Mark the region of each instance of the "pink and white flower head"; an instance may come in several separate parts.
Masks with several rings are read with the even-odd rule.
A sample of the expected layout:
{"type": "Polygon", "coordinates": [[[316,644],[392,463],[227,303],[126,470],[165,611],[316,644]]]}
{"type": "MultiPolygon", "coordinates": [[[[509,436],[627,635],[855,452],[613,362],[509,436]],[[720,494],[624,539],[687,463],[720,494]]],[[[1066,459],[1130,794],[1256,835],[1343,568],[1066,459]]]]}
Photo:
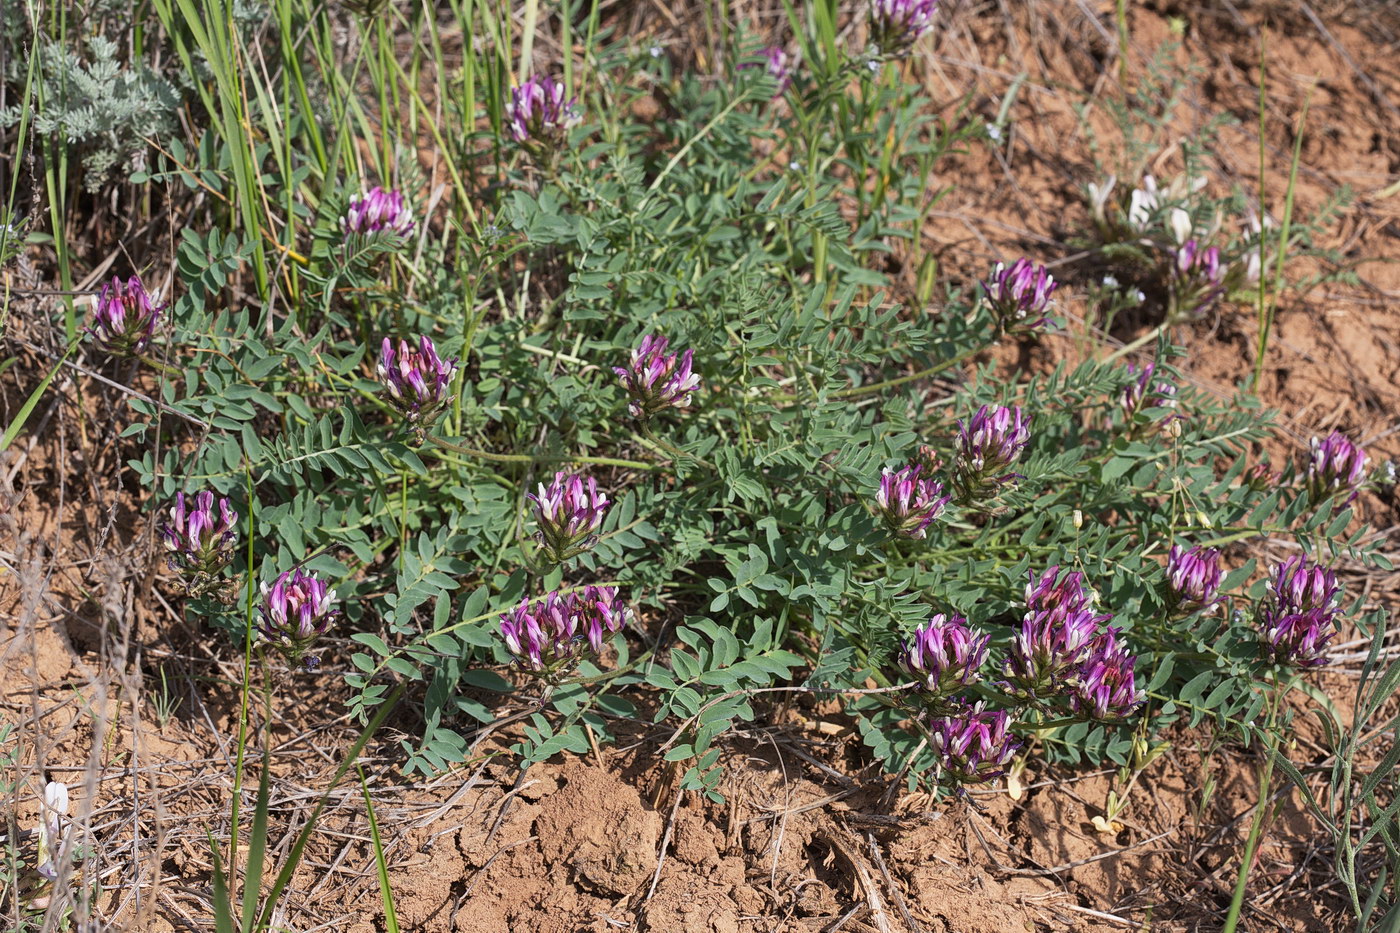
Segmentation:
{"type": "Polygon", "coordinates": [[[512,89],[510,98],[505,107],[505,127],[512,139],[524,146],[542,151],[553,151],[563,145],[567,138],[567,131],[582,119],[575,97],[567,99],[564,85],[548,75],[531,77],[521,85],[512,89]]]}
{"type": "Polygon", "coordinates": [[[872,0],[870,18],[871,40],[883,55],[901,55],[907,53],[914,43],[932,27],[938,0],[872,0]]]}
{"type": "Polygon", "coordinates": [[[1322,653],[1335,633],[1341,594],[1335,572],[1298,555],[1277,566],[1260,610],[1259,623],[1265,652],[1278,663],[1314,666],[1328,663],[1322,653]]]}
{"type": "Polygon", "coordinates": [[[170,519],[161,531],[171,567],[194,575],[195,579],[212,576],[225,566],[233,556],[238,517],[227,498],[220,498],[216,501],[213,493],[206,490],[193,497],[192,502],[188,504],[184,493],[178,493],[175,506],[170,509],[170,519]]]}
{"type": "Polygon", "coordinates": [[[1002,775],[1021,744],[1010,732],[1011,716],[1006,710],[986,710],[984,702],[972,705],[960,700],[954,702],[952,709],[928,720],[929,746],[937,758],[941,777],[956,784],[981,783],[1002,775]]]}
{"type": "Polygon", "coordinates": [[[921,688],[936,696],[944,696],[978,681],[980,669],[987,657],[990,636],[975,634],[964,617],[939,613],[933,616],[904,640],[898,658],[900,669],[920,683],[921,688]]]}
{"type": "MultiPolygon", "coordinates": [[[[261,585],[262,597],[259,632],[264,639],[293,662],[302,660],[307,649],[316,638],[326,632],[339,612],[334,608],[335,592],[313,573],[298,568],[281,574],[270,588],[266,582],[261,585]]],[[[315,666],[315,661],[310,659],[308,666],[315,666]]]]}
{"type": "Polygon", "coordinates": [[[1082,574],[1076,571],[1061,571],[1058,566],[1050,566],[1038,578],[1032,573],[1026,589],[1027,610],[1013,639],[1005,667],[1005,674],[1009,681],[1021,691],[1036,697],[1061,692],[1067,675],[1081,663],[1098,633],[1100,625],[1110,616],[1094,613],[1090,595],[1084,587],[1082,574]]]}
{"type": "Polygon", "coordinates": [[[1198,545],[1188,549],[1175,545],[1170,548],[1167,565],[1167,578],[1172,600],[1176,608],[1184,612],[1210,612],[1219,601],[1218,592],[1222,581],[1221,554],[1219,550],[1198,545]]]}
{"type": "Polygon", "coordinates": [[[629,410],[635,417],[646,419],[669,408],[683,408],[689,405],[693,394],[700,385],[700,376],[692,371],[693,351],[688,349],[682,354],[666,354],[668,338],[647,335],[633,352],[629,367],[613,367],[629,397],[629,410]]]}
{"type": "Polygon", "coordinates": [[[1135,657],[1118,641],[1119,630],[1110,627],[1096,637],[1089,646],[1077,672],[1069,678],[1071,707],[1082,716],[1098,720],[1116,720],[1126,718],[1145,700],[1145,694],[1135,685],[1135,657]]]}
{"type": "Polygon", "coordinates": [[[406,237],[414,228],[415,222],[402,192],[376,186],[360,196],[350,200],[346,213],[340,220],[340,228],[347,238],[379,236],[406,237]]]}
{"type": "Polygon", "coordinates": [[[538,528],[536,538],[545,557],[553,562],[562,563],[592,546],[600,529],[609,501],[598,489],[595,478],[557,472],[549,485],[539,484],[537,494],[530,494],[526,497],[534,503],[534,515],[538,528]]]}
{"type": "Polygon", "coordinates": [[[1310,457],[1306,474],[1307,487],[1314,500],[1319,501],[1334,495],[1344,496],[1344,502],[1349,503],[1355,499],[1359,490],[1365,481],[1369,458],[1364,448],[1353,442],[1343,434],[1334,430],[1324,440],[1312,439],[1310,457]]]}
{"type": "Polygon", "coordinates": [[[924,466],[920,464],[910,464],[897,471],[886,468],[883,472],[875,499],[877,513],[894,534],[919,540],[926,537],[926,529],[943,511],[951,497],[943,494],[943,486],[934,480],[920,476],[924,466]]]}
{"type": "Polygon", "coordinates": [[[133,276],[124,282],[117,276],[101,286],[93,311],[93,323],[89,331],[103,347],[114,354],[125,355],[139,352],[151,342],[164,307],[146,289],[138,276],[133,276]]]}
{"type": "Polygon", "coordinates": [[[1003,263],[997,263],[989,279],[980,283],[1002,333],[1021,331],[1028,332],[1042,327],[1048,322],[1048,315],[1053,303],[1050,297],[1058,285],[1045,266],[1032,263],[1028,258],[1022,257],[1008,267],[1003,263]]]}
{"type": "Polygon", "coordinates": [[[42,810],[38,824],[35,871],[47,881],[54,881],[58,879],[62,862],[73,853],[64,851],[65,831],[70,805],[67,785],[60,782],[47,782],[42,801],[42,810]]]}
{"type": "Polygon", "coordinates": [[[416,349],[404,340],[400,340],[396,351],[389,337],[383,338],[377,374],[391,401],[414,427],[420,430],[430,424],[450,399],[448,389],[454,372],[458,365],[456,358],[444,360],[440,358],[431,339],[425,335],[420,337],[416,349]]]}
{"type": "Polygon", "coordinates": [[[1004,486],[1015,482],[1023,477],[1010,469],[1019,459],[1029,440],[1030,419],[1024,417],[1020,407],[983,406],[968,420],[959,422],[959,429],[955,444],[956,457],[953,473],[953,485],[962,504],[972,504],[982,500],[995,498],[1004,486]]]}
{"type": "Polygon", "coordinates": [[[563,594],[553,590],[544,599],[533,602],[527,599],[510,611],[500,616],[500,633],[505,646],[523,669],[556,676],[572,665],[577,658],[591,651],[595,655],[602,650],[604,635],[619,632],[626,621],[626,610],[617,595],[616,587],[588,586],[581,589],[563,594]]]}

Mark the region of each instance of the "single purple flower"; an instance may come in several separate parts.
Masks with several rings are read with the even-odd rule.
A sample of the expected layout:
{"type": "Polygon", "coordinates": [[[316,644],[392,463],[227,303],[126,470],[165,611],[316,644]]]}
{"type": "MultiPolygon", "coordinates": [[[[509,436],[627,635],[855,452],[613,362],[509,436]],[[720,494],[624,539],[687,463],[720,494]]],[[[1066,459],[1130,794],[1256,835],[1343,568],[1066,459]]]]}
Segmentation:
{"type": "Polygon", "coordinates": [[[1096,637],[1090,644],[1076,674],[1069,679],[1071,707],[1081,715],[1100,720],[1124,719],[1145,700],[1145,694],[1137,688],[1134,671],[1135,659],[1118,640],[1119,630],[1110,627],[1096,637]]]}
{"type": "Polygon", "coordinates": [[[565,86],[548,75],[531,77],[521,85],[512,89],[510,101],[506,104],[504,117],[507,131],[516,142],[537,152],[554,153],[566,142],[568,130],[582,119],[576,98],[565,99],[565,86]]]}
{"type": "Polygon", "coordinates": [[[1190,239],[1177,248],[1173,258],[1171,283],[1174,309],[1177,314],[1186,317],[1200,317],[1224,294],[1224,271],[1221,267],[1218,247],[1203,247],[1194,239],[1190,239]]]}
{"type": "Polygon", "coordinates": [[[536,538],[544,555],[553,562],[560,563],[592,547],[610,500],[598,492],[596,479],[557,472],[549,485],[539,484],[537,494],[530,494],[526,497],[534,503],[534,516],[538,526],[536,538]]]}
{"type": "Polygon", "coordinates": [[[959,431],[955,442],[956,458],[953,473],[953,484],[960,502],[967,504],[996,497],[1003,486],[1018,481],[1022,476],[1010,470],[1019,459],[1029,439],[1029,419],[1024,417],[1020,408],[983,405],[967,422],[959,420],[959,431]]]}
{"type": "Polygon", "coordinates": [[[133,276],[124,283],[118,276],[113,278],[100,289],[93,311],[93,326],[88,330],[106,350],[114,354],[125,355],[136,353],[143,349],[152,339],[165,306],[159,303],[144,287],[138,276],[133,276]]]}
{"type": "Polygon", "coordinates": [[[280,575],[270,588],[266,582],[261,585],[262,597],[259,631],[263,638],[284,654],[291,661],[300,661],[311,643],[328,630],[339,611],[333,607],[336,593],[315,575],[298,567],[280,575]]]}
{"type": "Polygon", "coordinates": [[[1137,414],[1151,408],[1175,408],[1177,403],[1174,397],[1177,390],[1175,386],[1169,382],[1158,382],[1153,386],[1153,378],[1156,371],[1156,362],[1149,362],[1140,370],[1133,364],[1129,363],[1126,367],[1127,376],[1137,377],[1125,387],[1120,398],[1120,405],[1127,420],[1131,422],[1137,414]]]}
{"type": "Polygon", "coordinates": [[[202,585],[203,579],[214,575],[232,559],[236,540],[237,515],[227,498],[218,498],[216,513],[214,493],[206,490],[193,497],[193,507],[188,507],[184,493],[177,493],[176,504],[170,510],[170,520],[161,530],[171,569],[187,571],[196,579],[192,585],[202,585]]]}
{"type": "Polygon", "coordinates": [[[693,351],[688,349],[682,354],[665,354],[669,341],[664,336],[645,336],[632,353],[630,367],[613,367],[630,398],[629,410],[634,417],[645,419],[669,408],[683,408],[689,405],[693,394],[700,385],[699,375],[692,372],[693,351]]]}
{"type": "Polygon", "coordinates": [[[1015,261],[1009,268],[1003,263],[997,263],[988,281],[981,282],[988,303],[1002,332],[1031,331],[1044,326],[1048,320],[1048,313],[1052,305],[1051,296],[1057,285],[1045,266],[1033,264],[1029,259],[1024,257],[1015,261]]]}
{"type": "Polygon", "coordinates": [[[439,411],[449,400],[448,387],[458,364],[456,358],[444,360],[439,357],[431,339],[421,335],[416,350],[405,340],[399,340],[397,352],[389,338],[383,338],[377,373],[392,402],[415,428],[420,431],[434,420],[439,411]]]}
{"type": "Polygon", "coordinates": [[[872,0],[870,19],[871,40],[882,54],[897,55],[906,54],[915,41],[931,28],[938,0],[872,0]]]}
{"type": "Polygon", "coordinates": [[[979,635],[970,628],[966,619],[960,616],[939,614],[933,616],[904,640],[898,658],[899,668],[921,683],[922,688],[937,696],[946,695],[979,680],[978,670],[987,659],[989,635],[979,635]]]}
{"type": "Polygon", "coordinates": [[[340,220],[340,228],[347,238],[383,235],[397,238],[408,235],[416,224],[402,192],[376,186],[360,196],[350,200],[346,213],[340,220]]]}
{"type": "Polygon", "coordinates": [[[1298,555],[1277,566],[1260,610],[1259,622],[1265,650],[1276,662],[1311,666],[1326,664],[1326,659],[1320,655],[1335,632],[1341,593],[1335,573],[1298,555]]]}
{"type": "Polygon", "coordinates": [[[904,537],[919,539],[926,537],[926,529],[939,515],[950,500],[950,496],[944,495],[942,485],[931,479],[921,478],[922,464],[913,464],[896,471],[887,468],[882,473],[879,490],[876,494],[876,511],[883,519],[892,532],[904,537]]]}
{"type": "Polygon", "coordinates": [[[1313,437],[1311,444],[1311,454],[1306,473],[1306,481],[1309,492],[1316,502],[1333,495],[1344,495],[1344,503],[1349,503],[1355,499],[1360,488],[1365,481],[1369,458],[1364,448],[1334,429],[1323,441],[1313,437]]]}
{"type": "Polygon", "coordinates": [[[1208,548],[1198,545],[1187,549],[1174,545],[1170,548],[1167,565],[1167,578],[1172,598],[1176,607],[1184,612],[1210,611],[1219,601],[1218,591],[1222,580],[1222,573],[1220,565],[1221,553],[1218,549],[1208,548]]]}
{"type": "Polygon", "coordinates": [[[947,713],[931,717],[928,724],[930,748],[937,757],[941,775],[959,784],[985,782],[1003,774],[1021,743],[1010,733],[1011,717],[1006,710],[988,711],[981,702],[971,706],[964,701],[955,701],[954,708],[947,713]]]}

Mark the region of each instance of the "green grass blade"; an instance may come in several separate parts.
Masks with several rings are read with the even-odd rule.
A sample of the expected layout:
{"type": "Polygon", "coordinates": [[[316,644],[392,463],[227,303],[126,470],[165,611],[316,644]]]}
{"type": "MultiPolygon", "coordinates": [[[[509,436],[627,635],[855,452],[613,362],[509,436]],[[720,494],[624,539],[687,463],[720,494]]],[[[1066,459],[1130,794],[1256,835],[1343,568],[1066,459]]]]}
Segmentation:
{"type": "Polygon", "coordinates": [[[385,919],[384,924],[385,933],[399,933],[399,927],[380,834],[365,776],[362,768],[357,763],[356,768],[359,777],[369,825],[385,919]]]}
{"type": "Polygon", "coordinates": [[[213,869],[214,909],[215,933],[236,933],[237,928],[232,913],[227,880],[224,873],[218,845],[210,833],[209,842],[211,850],[213,869]]]}
{"type": "Polygon", "coordinates": [[[271,763],[270,750],[271,736],[270,719],[265,733],[262,765],[257,802],[253,816],[253,823],[245,869],[241,912],[242,922],[241,927],[242,933],[252,933],[257,916],[257,901],[260,889],[266,851],[270,789],[270,777],[271,763]]]}
{"type": "Polygon", "coordinates": [[[0,452],[6,451],[27,422],[41,398],[64,363],[78,345],[79,341],[75,340],[69,346],[62,357],[54,365],[22,405],[0,439],[0,452]]]}

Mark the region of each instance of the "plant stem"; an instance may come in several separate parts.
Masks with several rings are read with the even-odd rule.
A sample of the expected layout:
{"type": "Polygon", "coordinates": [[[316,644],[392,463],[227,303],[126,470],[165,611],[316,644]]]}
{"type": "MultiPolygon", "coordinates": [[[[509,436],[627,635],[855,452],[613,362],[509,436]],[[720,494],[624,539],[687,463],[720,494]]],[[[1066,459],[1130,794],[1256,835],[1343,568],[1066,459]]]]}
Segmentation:
{"type": "Polygon", "coordinates": [[[1235,933],[1242,909],[1249,876],[1258,847],[1262,837],[1264,821],[1269,805],[1269,795],[1276,751],[1275,740],[1272,732],[1277,706],[1283,691],[1276,689],[1270,705],[1270,713],[1265,727],[1266,741],[1266,757],[1261,775],[1257,803],[1231,902],[1222,933],[1235,933]]]}

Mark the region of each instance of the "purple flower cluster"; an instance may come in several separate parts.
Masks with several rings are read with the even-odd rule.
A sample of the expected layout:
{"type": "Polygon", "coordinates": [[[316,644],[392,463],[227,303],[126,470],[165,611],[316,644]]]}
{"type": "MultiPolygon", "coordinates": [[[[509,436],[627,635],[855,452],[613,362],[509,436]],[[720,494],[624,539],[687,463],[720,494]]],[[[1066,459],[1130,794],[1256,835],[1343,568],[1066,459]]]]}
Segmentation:
{"type": "Polygon", "coordinates": [[[431,339],[421,335],[416,350],[406,340],[399,340],[397,351],[388,337],[383,339],[377,373],[392,402],[412,425],[419,430],[432,422],[439,411],[449,400],[448,389],[452,376],[458,364],[456,358],[445,360],[440,358],[431,339]]]}
{"type": "Polygon", "coordinates": [[[93,325],[89,330],[103,347],[114,354],[125,355],[139,352],[150,342],[158,325],[161,312],[165,309],[146,289],[137,275],[124,282],[118,276],[103,285],[99,292],[93,311],[93,325]]]}
{"type": "Polygon", "coordinates": [[[380,235],[397,238],[408,235],[414,227],[414,220],[402,192],[376,186],[359,197],[350,199],[346,213],[340,220],[340,227],[347,239],[380,235]]]}
{"type": "Polygon", "coordinates": [[[1326,664],[1327,660],[1322,654],[1336,630],[1336,618],[1340,601],[1340,587],[1333,572],[1300,556],[1295,556],[1277,567],[1260,612],[1260,625],[1266,653],[1277,663],[1311,667],[1326,664]]]}
{"type": "Polygon", "coordinates": [[[508,132],[515,141],[529,148],[547,152],[555,151],[566,142],[567,130],[582,119],[575,98],[565,99],[566,91],[563,84],[546,75],[532,77],[521,85],[512,89],[510,98],[505,107],[505,124],[508,132]]]}
{"type": "Polygon", "coordinates": [[[1081,573],[1074,571],[1063,572],[1054,565],[1037,577],[1032,573],[1026,588],[1027,611],[1011,644],[1011,651],[1005,666],[1005,676],[1014,687],[1037,700],[1067,692],[1075,711],[1102,719],[1125,718],[1143,699],[1136,687],[1134,673],[1135,660],[1119,642],[1116,628],[1099,629],[1111,616],[1094,613],[1081,573]]]}
{"type": "Polygon", "coordinates": [[[926,538],[926,529],[944,509],[951,497],[943,494],[943,485],[931,479],[921,477],[923,464],[911,464],[897,471],[886,468],[882,474],[879,489],[876,495],[876,510],[892,532],[904,537],[919,539],[926,538]]]}
{"type": "Polygon", "coordinates": [[[1196,545],[1188,549],[1173,544],[1168,554],[1167,577],[1170,591],[1175,607],[1184,612],[1210,611],[1219,601],[1218,593],[1222,579],[1222,571],[1220,565],[1221,554],[1219,550],[1196,545]]]}
{"type": "Polygon", "coordinates": [[[1131,422],[1136,414],[1150,408],[1172,408],[1176,406],[1175,394],[1177,390],[1175,386],[1169,382],[1157,382],[1154,387],[1152,383],[1156,367],[1156,362],[1149,362],[1140,370],[1132,363],[1127,364],[1126,371],[1127,375],[1137,377],[1125,387],[1120,398],[1120,406],[1127,420],[1131,422]]]}
{"type": "Polygon", "coordinates": [[[1109,627],[1093,639],[1069,684],[1071,708],[1082,716],[1100,720],[1124,718],[1143,702],[1145,694],[1137,688],[1134,669],[1136,659],[1118,640],[1119,630],[1109,627]]]}
{"type": "Polygon", "coordinates": [[[1076,571],[1061,572],[1059,566],[1051,566],[1037,578],[1032,574],[1026,588],[1027,609],[1019,630],[1013,638],[1005,672],[1012,683],[1032,694],[1058,688],[1068,673],[1082,661],[1102,622],[1110,617],[1093,613],[1088,593],[1083,586],[1083,574],[1076,571]]]}
{"type": "Polygon", "coordinates": [[[590,586],[565,593],[552,591],[544,599],[533,603],[527,598],[510,612],[501,615],[500,632],[506,647],[522,667],[534,671],[554,673],[586,649],[596,655],[602,648],[604,635],[619,632],[626,621],[626,609],[618,598],[615,586],[590,586]]]}
{"type": "MultiPolygon", "coordinates": [[[[327,631],[338,612],[333,606],[336,593],[314,574],[298,568],[280,575],[270,588],[265,581],[260,588],[263,596],[258,630],[262,637],[293,662],[300,661],[311,643],[327,631]]],[[[307,659],[307,667],[315,667],[316,659],[307,659]]]]}
{"type": "Polygon", "coordinates": [[[668,408],[683,408],[689,405],[692,395],[700,384],[699,375],[692,372],[693,350],[687,350],[682,354],[665,354],[669,341],[664,337],[647,335],[633,352],[629,367],[613,367],[629,396],[629,410],[636,418],[648,418],[668,408]]]}
{"type": "Polygon", "coordinates": [[[938,0],[872,0],[870,19],[871,40],[882,54],[903,55],[932,26],[938,0]]]}
{"type": "Polygon", "coordinates": [[[983,782],[1002,775],[1021,743],[1010,733],[1011,715],[1005,710],[987,711],[983,703],[971,704],[956,699],[951,710],[931,717],[928,723],[929,745],[938,760],[941,775],[959,784],[983,782]]]}
{"type": "Polygon", "coordinates": [[[1175,310],[1178,315],[1193,317],[1203,315],[1224,293],[1224,271],[1221,266],[1218,246],[1202,247],[1196,239],[1189,239],[1175,251],[1172,268],[1172,288],[1175,310]]]}
{"type": "Polygon", "coordinates": [[[596,480],[590,477],[586,480],[580,475],[557,472],[549,485],[539,484],[537,494],[527,496],[534,504],[534,516],[538,526],[536,538],[544,555],[553,562],[561,563],[592,547],[610,500],[598,492],[596,480]]]}
{"type": "Polygon", "coordinates": [[[1311,454],[1306,473],[1307,487],[1314,500],[1319,501],[1334,495],[1344,495],[1346,504],[1353,501],[1366,478],[1366,470],[1369,458],[1364,448],[1334,429],[1323,441],[1313,438],[1311,442],[1311,454]]]}
{"type": "Polygon", "coordinates": [[[936,696],[944,696],[979,680],[978,670],[987,659],[989,636],[976,634],[962,616],[939,614],[932,616],[924,625],[919,627],[904,641],[898,657],[899,668],[918,681],[923,689],[936,696]]]}
{"type": "Polygon", "coordinates": [[[967,504],[996,497],[1004,485],[1020,480],[1021,476],[1010,469],[1020,457],[1029,439],[1029,418],[1024,417],[1019,407],[984,406],[966,421],[959,420],[959,429],[955,444],[956,456],[952,481],[960,502],[967,504]]]}
{"type": "Polygon", "coordinates": [[[227,498],[220,498],[217,503],[218,510],[216,515],[214,494],[206,490],[193,497],[192,507],[188,507],[184,493],[178,493],[175,506],[170,509],[170,521],[161,529],[171,569],[183,570],[198,577],[211,576],[224,567],[233,556],[238,516],[227,498]]]}
{"type": "Polygon", "coordinates": [[[1017,260],[1009,267],[1000,262],[996,264],[988,281],[981,282],[987,301],[995,316],[1001,332],[1030,331],[1044,326],[1048,320],[1048,313],[1052,305],[1051,296],[1057,285],[1045,266],[1033,264],[1029,259],[1024,257],[1017,260]]]}

